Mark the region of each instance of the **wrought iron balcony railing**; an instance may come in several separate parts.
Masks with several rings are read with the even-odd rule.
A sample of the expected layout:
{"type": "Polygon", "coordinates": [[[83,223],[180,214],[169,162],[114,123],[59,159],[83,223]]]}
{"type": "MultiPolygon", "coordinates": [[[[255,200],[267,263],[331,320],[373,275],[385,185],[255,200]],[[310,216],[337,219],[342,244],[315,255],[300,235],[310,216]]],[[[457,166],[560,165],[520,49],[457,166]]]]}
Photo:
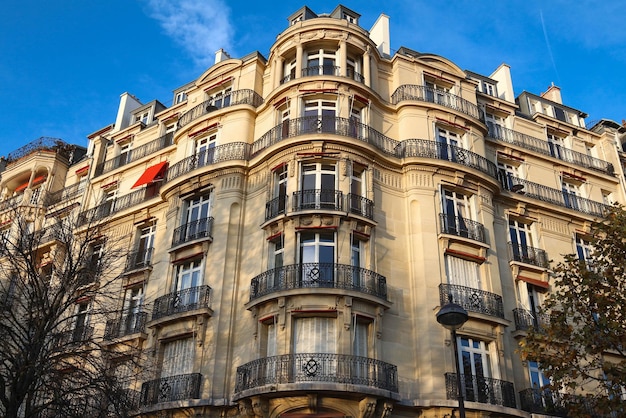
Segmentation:
{"type": "Polygon", "coordinates": [[[271,293],[293,289],[322,288],[352,290],[374,296],[387,300],[387,293],[386,278],[378,273],[360,267],[331,263],[304,263],[283,266],[269,270],[251,279],[251,286],[250,301],[271,293]]]}
{"type": "Polygon", "coordinates": [[[541,313],[533,313],[525,309],[517,308],[513,310],[515,325],[516,330],[526,331],[532,328],[536,331],[541,331],[544,327],[550,323],[550,319],[548,315],[541,313]]]}
{"type": "Polygon", "coordinates": [[[286,214],[286,210],[288,197],[286,195],[282,195],[275,198],[266,203],[266,210],[265,219],[268,220],[272,219],[280,215],[286,214]]]}
{"type": "Polygon", "coordinates": [[[206,167],[225,161],[240,160],[248,160],[248,144],[241,142],[236,142],[217,146],[188,157],[172,165],[167,171],[164,182],[168,182],[176,178],[184,175],[199,168],[206,167]]]}
{"type": "Polygon", "coordinates": [[[45,206],[51,206],[61,202],[65,200],[68,200],[81,194],[82,191],[85,190],[87,183],[85,182],[79,182],[74,184],[56,192],[51,193],[47,193],[45,200],[45,206]]]}
{"type": "Polygon", "coordinates": [[[534,265],[543,268],[548,268],[549,264],[548,256],[544,250],[510,242],[508,243],[509,261],[516,261],[534,265]]]}
{"type": "Polygon", "coordinates": [[[567,417],[567,411],[562,402],[561,395],[557,392],[552,391],[546,388],[528,388],[519,392],[520,398],[521,409],[527,412],[544,414],[557,417],[567,417]]]}
{"type": "Polygon", "coordinates": [[[320,382],[343,384],[360,385],[394,392],[398,392],[398,383],[397,366],[374,359],[350,355],[323,353],[298,353],[262,358],[245,364],[237,368],[237,379],[235,392],[239,393],[245,390],[271,385],[291,383],[320,382]]]}
{"type": "Polygon", "coordinates": [[[440,225],[441,233],[459,236],[467,238],[484,243],[486,243],[484,227],[481,223],[458,216],[450,215],[444,213],[440,213],[440,225]]]}
{"type": "Polygon", "coordinates": [[[193,373],[160,378],[142,383],[140,403],[141,406],[148,406],[166,402],[181,401],[200,398],[200,390],[202,375],[198,373],[193,373]]]}
{"type": "Polygon", "coordinates": [[[93,330],[94,330],[92,326],[78,326],[73,329],[62,333],[58,335],[58,346],[77,344],[81,344],[86,343],[90,341],[93,335],[93,330]]]}
{"type": "Polygon", "coordinates": [[[9,209],[14,209],[18,207],[22,201],[24,197],[23,193],[6,199],[0,202],[0,211],[3,211],[9,209]]]}
{"type": "Polygon", "coordinates": [[[119,318],[107,321],[104,334],[104,339],[107,340],[118,338],[137,333],[143,333],[145,330],[145,326],[147,318],[147,313],[143,312],[122,312],[119,318]]]}
{"type": "Polygon", "coordinates": [[[194,287],[185,289],[162,296],[156,299],[154,303],[152,315],[152,320],[156,320],[167,316],[199,309],[209,308],[210,304],[210,294],[211,288],[207,285],[194,287]]]}
{"type": "Polygon", "coordinates": [[[85,211],[80,214],[77,222],[79,226],[85,224],[99,221],[113,214],[113,213],[122,211],[157,196],[159,188],[154,186],[148,186],[122,196],[121,196],[114,200],[109,200],[104,202],[99,205],[85,211]]]}
{"type": "Polygon", "coordinates": [[[572,150],[556,144],[549,144],[550,151],[552,156],[564,161],[593,170],[602,172],[610,175],[614,175],[614,168],[612,164],[597,158],[572,150]]]}
{"type": "Polygon", "coordinates": [[[391,96],[393,104],[397,104],[403,101],[412,100],[428,102],[438,104],[460,112],[477,119],[480,117],[479,111],[477,106],[471,102],[458,96],[442,90],[427,86],[419,85],[411,85],[407,84],[398,87],[391,96]]]}
{"type": "Polygon", "coordinates": [[[95,173],[95,177],[138,160],[157,151],[167,147],[173,144],[173,133],[170,132],[148,143],[133,149],[123,154],[119,155],[96,166],[95,173]]]}
{"type": "Polygon", "coordinates": [[[525,134],[518,132],[514,130],[496,125],[492,123],[488,123],[488,137],[497,140],[515,145],[526,149],[546,155],[550,155],[550,151],[546,140],[541,139],[525,134]]]}
{"type": "Polygon", "coordinates": [[[329,190],[318,189],[314,190],[303,190],[294,192],[292,201],[293,207],[293,211],[298,211],[314,209],[319,210],[343,211],[343,195],[341,191],[335,190],[329,190]]]}
{"type": "Polygon", "coordinates": [[[182,128],[194,120],[199,118],[204,115],[222,108],[237,105],[245,104],[257,107],[261,105],[264,100],[259,94],[252,90],[248,89],[242,89],[229,92],[220,96],[209,99],[187,111],[178,119],[178,128],[182,128]]]}
{"type": "Polygon", "coordinates": [[[504,318],[504,311],[502,297],[499,295],[482,290],[459,285],[441,283],[439,286],[440,301],[441,307],[451,301],[461,306],[469,312],[479,313],[500,318],[504,318]]]}
{"type": "Polygon", "coordinates": [[[212,240],[213,217],[209,217],[196,220],[182,225],[174,230],[174,234],[172,244],[173,247],[188,242],[200,239],[207,239],[212,240]]]}
{"type": "Polygon", "coordinates": [[[49,137],[41,137],[8,154],[4,159],[9,164],[18,160],[36,151],[48,151],[53,152],[58,155],[71,161],[73,160],[73,154],[76,150],[76,146],[66,143],[61,139],[49,137]]]}
{"type": "Polygon", "coordinates": [[[130,252],[127,257],[125,269],[126,272],[134,270],[140,269],[151,266],[151,261],[154,248],[150,247],[130,252]]]}
{"type": "Polygon", "coordinates": [[[340,70],[340,66],[330,65],[316,65],[310,66],[302,69],[302,75],[303,77],[319,75],[339,75],[340,70]]]}
{"type": "MultiPolygon", "coordinates": [[[[496,405],[513,408],[516,408],[516,403],[514,387],[513,383],[496,379],[480,376],[461,374],[461,384],[464,392],[463,394],[466,401],[483,403],[496,405]]],[[[445,373],[447,399],[458,399],[458,394],[457,377],[456,373],[445,373]]]]}
{"type": "Polygon", "coordinates": [[[374,216],[373,215],[374,204],[373,201],[357,194],[351,193],[347,195],[347,206],[350,213],[359,215],[373,220],[374,216]]]}

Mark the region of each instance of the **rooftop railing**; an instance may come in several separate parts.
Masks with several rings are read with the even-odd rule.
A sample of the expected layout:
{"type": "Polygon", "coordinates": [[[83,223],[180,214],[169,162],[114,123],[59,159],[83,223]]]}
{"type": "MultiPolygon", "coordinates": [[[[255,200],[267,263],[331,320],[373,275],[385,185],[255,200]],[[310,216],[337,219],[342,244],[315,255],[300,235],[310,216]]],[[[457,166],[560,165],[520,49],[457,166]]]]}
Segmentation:
{"type": "Polygon", "coordinates": [[[460,112],[477,119],[480,117],[478,106],[469,101],[458,96],[442,90],[428,86],[407,84],[399,86],[394,92],[391,97],[393,104],[397,104],[403,101],[411,100],[428,102],[438,104],[460,112]]]}

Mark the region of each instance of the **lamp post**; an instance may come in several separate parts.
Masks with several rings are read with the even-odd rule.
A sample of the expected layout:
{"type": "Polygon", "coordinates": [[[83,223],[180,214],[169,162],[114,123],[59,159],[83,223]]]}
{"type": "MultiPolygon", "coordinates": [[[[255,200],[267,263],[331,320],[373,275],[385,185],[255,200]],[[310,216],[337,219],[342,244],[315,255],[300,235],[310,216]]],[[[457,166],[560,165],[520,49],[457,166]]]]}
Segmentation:
{"type": "Polygon", "coordinates": [[[468,312],[461,306],[452,302],[452,296],[450,295],[448,303],[441,307],[436,316],[437,321],[444,327],[451,330],[454,352],[456,376],[457,380],[457,392],[460,418],[465,418],[464,400],[460,370],[457,340],[456,330],[460,328],[469,318],[468,312]]]}

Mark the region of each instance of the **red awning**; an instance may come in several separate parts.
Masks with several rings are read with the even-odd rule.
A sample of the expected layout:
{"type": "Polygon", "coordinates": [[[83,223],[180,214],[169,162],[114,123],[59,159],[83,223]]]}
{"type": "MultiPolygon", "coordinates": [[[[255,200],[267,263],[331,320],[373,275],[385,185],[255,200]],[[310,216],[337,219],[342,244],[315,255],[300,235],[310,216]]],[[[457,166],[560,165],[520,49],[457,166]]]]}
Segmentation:
{"type": "Polygon", "coordinates": [[[134,188],[162,179],[165,168],[167,164],[167,161],[164,161],[149,167],[146,170],[139,178],[131,188],[134,188]]]}
{"type": "MultiPolygon", "coordinates": [[[[47,176],[43,175],[37,177],[32,180],[32,186],[38,185],[44,181],[45,181],[46,177],[47,176]]],[[[27,182],[19,186],[15,189],[15,192],[19,192],[24,190],[28,187],[29,183],[28,180],[27,182]]]]}

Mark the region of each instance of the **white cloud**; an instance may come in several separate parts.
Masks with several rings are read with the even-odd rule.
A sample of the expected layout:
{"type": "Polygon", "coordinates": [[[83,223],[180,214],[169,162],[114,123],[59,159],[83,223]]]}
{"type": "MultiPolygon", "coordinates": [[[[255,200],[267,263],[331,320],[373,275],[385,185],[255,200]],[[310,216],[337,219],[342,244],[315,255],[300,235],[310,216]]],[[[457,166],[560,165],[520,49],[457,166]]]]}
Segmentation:
{"type": "Polygon", "coordinates": [[[230,10],[223,0],[147,0],[149,16],[160,22],[167,35],[188,52],[197,65],[205,68],[211,66],[214,62],[215,52],[221,48],[230,53],[233,32],[229,18],[230,10]]]}

